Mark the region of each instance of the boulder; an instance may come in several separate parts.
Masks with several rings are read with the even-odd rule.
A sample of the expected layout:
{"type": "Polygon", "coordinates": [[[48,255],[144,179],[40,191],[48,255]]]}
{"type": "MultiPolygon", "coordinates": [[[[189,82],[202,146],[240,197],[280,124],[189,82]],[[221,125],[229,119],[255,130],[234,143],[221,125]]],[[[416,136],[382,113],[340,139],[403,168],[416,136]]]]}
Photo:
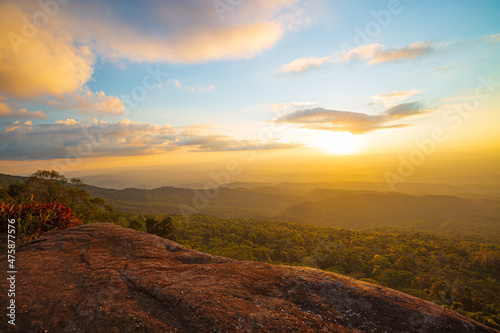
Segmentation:
{"type": "MultiPolygon", "coordinates": [[[[394,290],[358,281],[341,275],[303,267],[294,267],[235,260],[194,251],[167,239],[106,223],[84,225],[49,233],[19,248],[16,257],[17,268],[16,293],[16,326],[9,325],[4,314],[0,328],[4,332],[256,332],[497,332],[492,329],[447,309],[394,290]]],[[[2,279],[2,309],[5,309],[7,281],[2,279]]],[[[3,272],[6,261],[5,254],[1,259],[3,272]]]]}

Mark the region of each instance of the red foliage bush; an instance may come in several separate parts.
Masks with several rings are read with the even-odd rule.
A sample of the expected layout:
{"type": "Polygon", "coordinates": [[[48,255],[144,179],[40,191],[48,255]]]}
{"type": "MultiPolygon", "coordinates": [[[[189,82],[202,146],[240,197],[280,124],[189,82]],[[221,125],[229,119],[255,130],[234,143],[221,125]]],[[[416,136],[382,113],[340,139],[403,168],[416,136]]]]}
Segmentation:
{"type": "Polygon", "coordinates": [[[22,241],[29,241],[39,237],[44,232],[54,230],[61,230],[82,224],[82,221],[77,218],[71,209],[59,203],[52,203],[40,204],[32,201],[31,203],[11,204],[0,203],[0,233],[7,233],[7,229],[8,219],[16,219],[16,229],[17,238],[22,241]]]}

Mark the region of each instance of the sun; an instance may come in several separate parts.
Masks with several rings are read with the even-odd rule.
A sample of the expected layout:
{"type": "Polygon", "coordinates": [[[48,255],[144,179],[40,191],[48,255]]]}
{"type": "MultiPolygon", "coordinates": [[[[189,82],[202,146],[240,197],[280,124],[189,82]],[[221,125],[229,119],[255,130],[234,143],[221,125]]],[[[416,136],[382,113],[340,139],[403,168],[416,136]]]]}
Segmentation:
{"type": "Polygon", "coordinates": [[[346,132],[327,132],[325,133],[319,133],[311,138],[309,145],[313,147],[321,149],[327,153],[331,154],[340,155],[349,155],[357,153],[361,149],[362,145],[362,135],[354,135],[350,133],[346,132]]]}

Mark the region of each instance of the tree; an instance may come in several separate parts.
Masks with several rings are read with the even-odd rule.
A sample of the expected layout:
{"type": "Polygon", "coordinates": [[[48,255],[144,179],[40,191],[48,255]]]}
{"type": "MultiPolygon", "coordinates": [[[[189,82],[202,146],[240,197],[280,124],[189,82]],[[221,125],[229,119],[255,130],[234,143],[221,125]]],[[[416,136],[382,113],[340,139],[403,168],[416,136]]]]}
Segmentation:
{"type": "Polygon", "coordinates": [[[27,187],[27,191],[32,194],[34,200],[44,203],[53,202],[60,202],[61,197],[65,191],[65,185],[67,184],[67,180],[65,176],[54,170],[50,171],[46,170],[39,170],[32,174],[26,182],[27,187]]]}
{"type": "Polygon", "coordinates": [[[23,195],[24,193],[25,195],[27,186],[26,183],[17,182],[16,184],[11,184],[8,189],[7,192],[8,195],[13,198],[21,198],[21,202],[23,199],[23,195]]]}
{"type": "Polygon", "coordinates": [[[140,231],[142,231],[143,227],[142,223],[139,219],[135,218],[137,219],[132,219],[129,223],[129,228],[140,231]]]}
{"type": "Polygon", "coordinates": [[[5,189],[1,188],[0,189],[0,202],[6,202],[10,200],[11,198],[9,194],[5,189]]]}
{"type": "Polygon", "coordinates": [[[170,239],[175,240],[173,220],[169,215],[160,221],[155,217],[148,217],[145,222],[146,224],[146,230],[148,233],[155,234],[161,237],[170,239]]]}
{"type": "Polygon", "coordinates": [[[33,173],[25,183],[20,183],[14,184],[9,187],[8,194],[18,202],[33,201],[41,204],[52,203],[60,203],[73,210],[78,217],[87,223],[94,222],[102,222],[106,221],[111,222],[117,217],[113,207],[105,203],[103,199],[97,197],[93,198],[83,187],[85,186],[84,182],[77,178],[73,178],[68,182],[65,176],[56,171],[40,170],[33,173]]]}
{"type": "Polygon", "coordinates": [[[417,269],[417,265],[414,259],[408,256],[402,256],[396,261],[394,265],[396,269],[400,270],[413,272],[417,269]]]}

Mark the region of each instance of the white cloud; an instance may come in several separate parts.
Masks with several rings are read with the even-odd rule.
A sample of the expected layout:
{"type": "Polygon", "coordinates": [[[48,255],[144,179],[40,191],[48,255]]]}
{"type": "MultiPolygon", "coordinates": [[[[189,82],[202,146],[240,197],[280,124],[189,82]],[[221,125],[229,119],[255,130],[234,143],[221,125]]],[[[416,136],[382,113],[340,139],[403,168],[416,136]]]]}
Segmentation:
{"type": "Polygon", "coordinates": [[[212,85],[207,87],[197,87],[187,86],[183,84],[178,80],[174,79],[171,79],[163,83],[159,84],[159,88],[163,89],[167,86],[172,85],[176,87],[177,89],[194,93],[197,92],[203,92],[210,91],[215,89],[215,86],[212,85]]]}
{"type": "Polygon", "coordinates": [[[367,60],[368,65],[380,64],[380,63],[414,59],[428,54],[434,51],[436,47],[431,41],[419,41],[406,46],[398,47],[390,49],[379,43],[373,43],[351,49],[338,56],[336,60],[338,62],[347,62],[363,60],[367,60]]]}
{"type": "Polygon", "coordinates": [[[386,94],[374,95],[371,97],[373,101],[374,104],[381,104],[385,107],[390,107],[403,101],[417,94],[421,93],[420,91],[416,90],[412,90],[408,91],[402,91],[390,93],[386,94]]]}
{"type": "Polygon", "coordinates": [[[495,43],[499,43],[500,41],[500,33],[496,33],[498,34],[494,34],[487,36],[483,37],[483,41],[484,40],[488,42],[493,44],[495,43]]]}
{"type": "Polygon", "coordinates": [[[383,45],[378,43],[372,43],[366,45],[354,48],[347,51],[343,54],[338,56],[336,59],[337,62],[349,62],[359,60],[366,60],[374,57],[386,48],[383,45]]]}
{"type": "Polygon", "coordinates": [[[384,49],[377,53],[368,61],[368,65],[378,64],[386,62],[390,62],[404,60],[408,60],[418,58],[433,52],[435,50],[436,46],[432,43],[428,41],[421,41],[419,42],[413,43],[407,46],[390,49],[384,49]]]}
{"type": "Polygon", "coordinates": [[[419,41],[406,46],[398,47],[390,49],[379,43],[373,43],[361,46],[329,56],[321,57],[299,58],[281,66],[278,72],[290,72],[295,73],[302,72],[311,68],[316,68],[321,67],[333,62],[342,63],[357,61],[367,61],[367,65],[373,65],[381,63],[415,59],[429,54],[433,52],[439,47],[445,47],[449,46],[445,44],[437,46],[433,43],[429,41],[419,41]]]}
{"type": "Polygon", "coordinates": [[[282,65],[278,72],[283,73],[290,72],[293,73],[298,73],[313,68],[320,67],[330,62],[330,57],[310,58],[305,57],[303,58],[295,59],[289,63],[282,65]]]}
{"type": "Polygon", "coordinates": [[[293,102],[275,103],[274,103],[269,106],[269,110],[274,113],[279,114],[283,114],[288,113],[294,111],[298,109],[305,109],[312,108],[318,104],[314,102],[295,102],[291,101],[293,102]]]}

